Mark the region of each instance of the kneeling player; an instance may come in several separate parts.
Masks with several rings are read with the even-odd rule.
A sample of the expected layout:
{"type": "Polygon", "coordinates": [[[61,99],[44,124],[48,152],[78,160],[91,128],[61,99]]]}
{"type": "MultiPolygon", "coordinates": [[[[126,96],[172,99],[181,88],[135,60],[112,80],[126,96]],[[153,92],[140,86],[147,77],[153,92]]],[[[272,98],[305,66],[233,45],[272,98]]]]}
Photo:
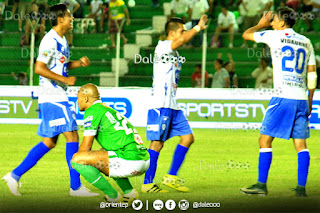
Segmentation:
{"type": "Polygon", "coordinates": [[[72,166],[90,183],[105,193],[105,200],[108,202],[126,202],[130,203],[139,196],[137,191],[132,186],[128,177],[136,176],[145,173],[149,167],[149,155],[146,148],[137,132],[128,120],[117,111],[103,104],[100,99],[100,95],[97,87],[92,84],[87,84],[79,89],[78,96],[78,103],[80,111],[85,111],[84,118],[84,136],[82,144],[80,145],[79,152],[74,155],[72,161],[72,166]],[[114,189],[106,179],[102,176],[101,172],[115,180],[124,193],[123,197],[114,189]],[[96,139],[103,149],[99,150],[91,150],[94,138],[96,139]]]}

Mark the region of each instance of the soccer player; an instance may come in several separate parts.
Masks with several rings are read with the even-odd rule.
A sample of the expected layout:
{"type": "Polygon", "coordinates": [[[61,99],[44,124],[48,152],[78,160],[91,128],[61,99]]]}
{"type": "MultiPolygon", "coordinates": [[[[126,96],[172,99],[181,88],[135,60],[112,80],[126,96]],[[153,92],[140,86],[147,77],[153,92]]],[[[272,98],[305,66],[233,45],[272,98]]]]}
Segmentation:
{"type": "Polygon", "coordinates": [[[78,103],[80,111],[85,111],[84,118],[84,137],[78,152],[73,156],[72,163],[73,167],[90,183],[105,193],[105,200],[108,202],[126,202],[131,203],[133,200],[138,198],[138,193],[132,186],[128,178],[134,176],[141,175],[149,168],[150,158],[146,147],[144,146],[141,138],[128,120],[117,111],[103,104],[100,99],[100,95],[97,87],[92,84],[86,84],[78,90],[78,103]],[[102,175],[101,172],[115,180],[124,193],[123,198],[110,184],[102,175]],[[103,148],[102,150],[91,150],[94,139],[94,137],[103,148]]]}
{"type": "Polygon", "coordinates": [[[32,148],[26,157],[19,166],[2,178],[7,184],[12,194],[16,196],[21,196],[18,190],[20,177],[34,166],[45,154],[55,147],[60,134],[64,135],[66,139],[66,160],[69,168],[70,176],[70,196],[97,196],[100,194],[90,192],[87,188],[82,185],[80,181],[80,175],[71,165],[71,160],[73,156],[78,150],[79,145],[78,140],[77,126],[74,113],[70,108],[66,91],[68,85],[73,86],[76,80],[76,77],[68,77],[68,71],[80,67],[86,67],[90,65],[90,61],[86,56],[77,61],[70,61],[69,47],[66,39],[64,35],[68,30],[72,29],[72,24],[73,18],[70,12],[64,4],[58,4],[50,7],[50,17],[53,28],[45,35],[40,44],[39,53],[35,67],[35,73],[40,75],[40,88],[38,102],[42,120],[37,133],[39,136],[44,137],[42,141],[32,148]]]}
{"type": "Polygon", "coordinates": [[[183,113],[179,108],[176,102],[176,93],[181,67],[183,60],[179,55],[177,49],[189,41],[199,32],[207,28],[207,16],[203,15],[198,24],[192,29],[185,33],[184,22],[179,18],[172,18],[166,23],[165,28],[167,38],[163,41],[159,41],[155,51],[153,69],[153,77],[152,96],[150,102],[152,104],[151,108],[148,112],[147,131],[147,139],[152,141],[149,148],[150,160],[150,166],[145,175],[144,183],[141,190],[144,194],[153,192],[157,193],[168,192],[167,190],[160,189],[159,186],[153,183],[155,175],[159,153],[163,147],[165,141],[174,136],[180,136],[181,139],[175,151],[171,167],[168,174],[164,177],[162,183],[179,191],[186,192],[190,190],[182,184],[181,179],[177,178],[177,173],[183,162],[186,154],[194,140],[193,133],[187,120],[183,113]]]}
{"type": "Polygon", "coordinates": [[[313,47],[309,39],[304,36],[297,33],[292,29],[296,19],[294,10],[287,8],[278,8],[275,13],[269,12],[265,13],[257,25],[246,30],[243,35],[244,39],[266,44],[270,47],[273,65],[274,77],[274,87],[280,89],[280,93],[274,96],[269,103],[261,128],[259,141],[260,147],[258,183],[246,188],[242,188],[241,191],[246,194],[252,194],[267,195],[268,191],[266,185],[268,174],[272,159],[272,142],[274,138],[282,138],[288,140],[292,137],[298,156],[298,184],[295,190],[296,196],[306,196],[306,185],[309,167],[310,158],[309,151],[306,144],[306,138],[309,138],[310,134],[308,127],[308,116],[311,113],[313,96],[316,85],[317,76],[315,70],[315,59],[313,47]],[[271,25],[274,30],[258,31],[271,25]],[[307,98],[307,87],[309,91],[307,98]]]}

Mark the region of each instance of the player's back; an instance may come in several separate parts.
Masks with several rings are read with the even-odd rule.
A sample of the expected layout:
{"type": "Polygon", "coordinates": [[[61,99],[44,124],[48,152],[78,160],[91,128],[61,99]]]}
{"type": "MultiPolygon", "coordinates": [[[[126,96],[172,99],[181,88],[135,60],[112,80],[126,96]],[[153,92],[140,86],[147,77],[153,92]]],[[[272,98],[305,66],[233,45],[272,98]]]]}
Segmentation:
{"type": "Polygon", "coordinates": [[[114,151],[119,157],[130,160],[146,160],[147,154],[147,149],[143,145],[143,143],[140,137],[137,133],[133,126],[128,120],[128,119],[115,110],[101,103],[97,103],[89,107],[85,112],[85,118],[84,123],[85,131],[96,131],[96,138],[99,144],[106,150],[110,151],[114,151]]]}
{"type": "Polygon", "coordinates": [[[307,91],[306,82],[307,66],[314,63],[314,53],[312,45],[309,39],[303,35],[296,33],[292,28],[288,28],[284,30],[272,31],[271,30],[260,32],[255,33],[255,41],[260,42],[267,43],[271,50],[272,61],[273,67],[274,84],[274,88],[279,89],[278,97],[300,100],[307,100],[306,89],[307,91]]]}
{"type": "Polygon", "coordinates": [[[178,109],[178,107],[175,99],[176,95],[176,92],[180,75],[181,67],[181,62],[179,62],[180,57],[179,56],[178,51],[171,49],[171,45],[172,41],[167,40],[163,41],[159,41],[156,47],[154,56],[153,69],[153,74],[152,97],[152,108],[163,108],[161,107],[167,108],[178,109]]]}
{"type": "MultiPolygon", "coordinates": [[[[68,69],[67,69],[69,61],[69,49],[67,41],[65,37],[61,38],[55,30],[51,29],[43,38],[40,44],[39,50],[39,54],[37,60],[45,63],[48,69],[56,74],[68,77],[68,69]]],[[[52,80],[44,77],[40,75],[40,81],[39,83],[41,90],[39,93],[39,103],[50,102],[58,102],[69,101],[65,91],[68,86],[61,82],[52,80]]]]}

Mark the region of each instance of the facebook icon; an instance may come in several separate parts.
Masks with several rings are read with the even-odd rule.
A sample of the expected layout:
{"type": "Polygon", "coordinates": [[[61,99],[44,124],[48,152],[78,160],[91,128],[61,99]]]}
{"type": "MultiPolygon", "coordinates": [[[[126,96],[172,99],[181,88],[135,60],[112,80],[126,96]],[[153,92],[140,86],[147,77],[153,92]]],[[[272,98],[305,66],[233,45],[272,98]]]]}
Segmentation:
{"type": "Polygon", "coordinates": [[[176,205],[175,201],[173,200],[167,200],[165,204],[165,208],[166,206],[167,210],[171,210],[175,209],[176,205]]]}

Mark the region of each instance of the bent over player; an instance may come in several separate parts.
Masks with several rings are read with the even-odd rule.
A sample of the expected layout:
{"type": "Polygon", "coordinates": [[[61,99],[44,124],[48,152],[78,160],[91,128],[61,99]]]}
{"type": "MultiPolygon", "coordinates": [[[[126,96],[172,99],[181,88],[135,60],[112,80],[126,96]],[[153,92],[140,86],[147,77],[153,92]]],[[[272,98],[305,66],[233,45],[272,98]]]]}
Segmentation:
{"type": "Polygon", "coordinates": [[[79,152],[74,155],[72,161],[73,166],[86,180],[105,193],[105,200],[108,202],[126,202],[131,203],[133,200],[138,198],[138,193],[132,186],[128,178],[134,176],[143,174],[149,167],[149,154],[140,137],[137,132],[128,120],[117,111],[103,104],[100,99],[100,95],[96,86],[92,84],[87,84],[79,89],[78,96],[79,111],[85,111],[84,118],[84,137],[79,149],[79,152]],[[124,193],[124,196],[120,195],[101,174],[101,172],[115,180],[124,193]],[[95,137],[103,149],[99,151],[91,149],[95,137]]]}
{"type": "Polygon", "coordinates": [[[83,66],[85,67],[90,65],[90,61],[86,56],[77,61],[70,61],[69,47],[66,39],[64,35],[67,31],[72,29],[73,16],[64,4],[58,4],[50,7],[50,16],[52,28],[41,41],[39,49],[39,53],[35,67],[35,73],[40,74],[40,88],[38,102],[42,120],[37,133],[39,136],[44,137],[42,141],[32,148],[26,157],[19,166],[2,178],[7,184],[12,194],[17,196],[21,196],[18,190],[19,182],[21,176],[34,166],[45,154],[55,147],[59,136],[62,132],[66,139],[66,160],[69,168],[70,176],[70,196],[96,196],[100,194],[96,193],[92,193],[85,187],[81,185],[79,173],[71,167],[71,161],[72,157],[78,150],[78,129],[75,118],[75,114],[70,108],[66,91],[68,85],[73,86],[76,80],[75,77],[68,77],[68,71],[83,66]]]}
{"type": "Polygon", "coordinates": [[[171,18],[165,25],[165,29],[167,36],[166,40],[158,42],[155,51],[153,69],[153,77],[152,96],[150,102],[152,104],[151,108],[148,112],[147,131],[147,139],[152,141],[149,148],[150,160],[150,167],[146,173],[143,185],[141,191],[145,193],[156,193],[169,192],[166,190],[160,189],[159,186],[153,183],[157,167],[157,163],[159,154],[164,145],[165,141],[174,136],[180,136],[181,139],[175,150],[170,171],[163,179],[162,183],[179,191],[186,192],[190,190],[182,184],[181,180],[177,177],[177,173],[183,163],[186,154],[194,140],[193,133],[189,124],[183,113],[179,108],[176,101],[176,93],[183,59],[179,54],[177,50],[178,48],[189,41],[199,32],[207,28],[207,16],[203,15],[198,24],[192,29],[185,33],[184,22],[178,18],[171,18]]]}
{"type": "Polygon", "coordinates": [[[308,117],[311,113],[313,96],[316,85],[317,76],[315,70],[315,59],[313,47],[309,39],[295,32],[292,28],[295,23],[295,11],[289,8],[279,8],[274,15],[270,12],[264,14],[257,25],[246,30],[243,35],[244,39],[266,44],[270,47],[272,59],[274,75],[274,87],[281,91],[271,99],[265,114],[260,132],[259,145],[260,143],[259,172],[258,183],[248,188],[242,188],[241,191],[246,194],[256,194],[265,195],[268,193],[266,184],[272,159],[272,142],[274,138],[282,138],[288,140],[292,137],[298,156],[298,184],[295,190],[296,196],[306,196],[306,192],[305,188],[308,174],[310,158],[309,151],[307,148],[306,140],[310,135],[308,124],[308,117]],[[263,28],[267,28],[271,25],[274,30],[269,30],[257,32],[263,28]],[[307,97],[307,87],[310,91],[307,97]]]}

